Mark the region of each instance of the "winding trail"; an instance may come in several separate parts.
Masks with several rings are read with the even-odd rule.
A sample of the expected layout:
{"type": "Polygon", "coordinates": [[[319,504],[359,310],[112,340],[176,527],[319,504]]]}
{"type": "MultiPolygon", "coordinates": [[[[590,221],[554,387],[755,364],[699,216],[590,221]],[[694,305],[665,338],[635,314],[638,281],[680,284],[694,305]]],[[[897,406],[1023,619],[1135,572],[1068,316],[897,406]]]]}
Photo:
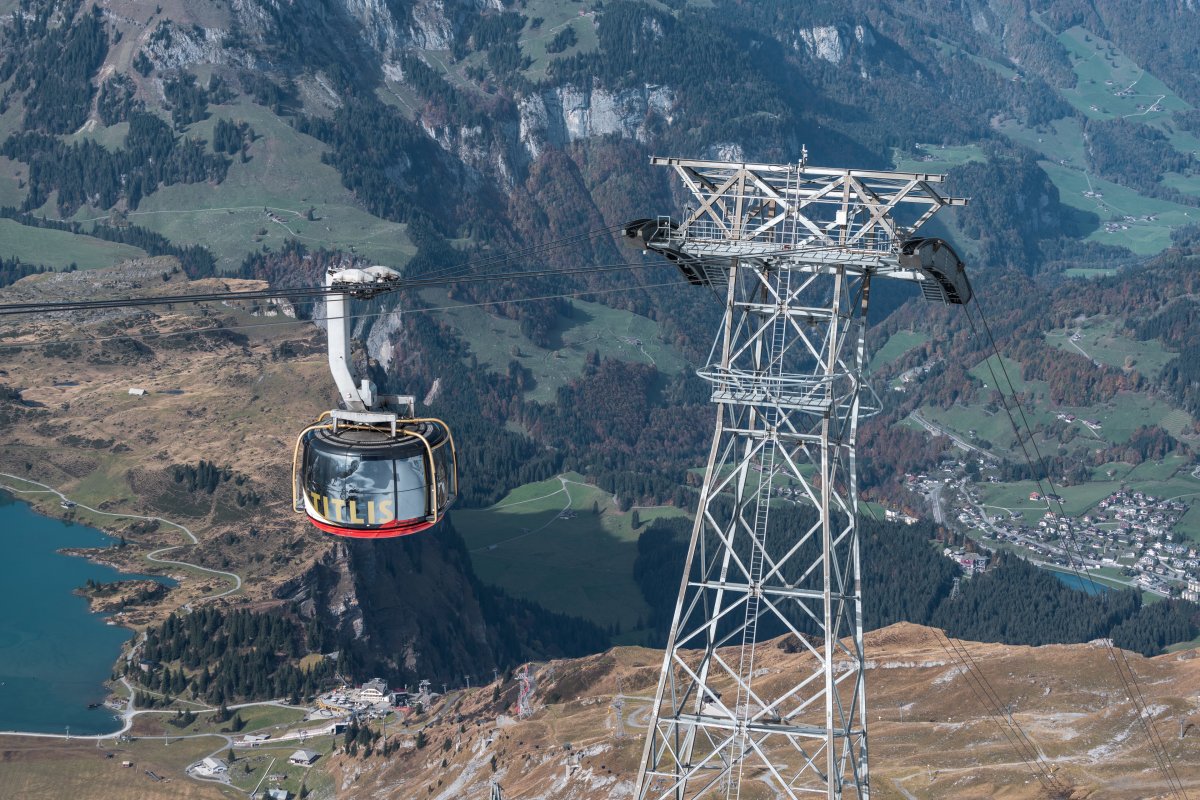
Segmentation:
{"type": "Polygon", "coordinates": [[[506,508],[537,500],[543,500],[561,493],[565,493],[567,497],[566,504],[556,515],[540,527],[494,543],[471,549],[472,553],[494,550],[505,544],[520,540],[536,534],[547,528],[561,518],[561,514],[571,509],[573,500],[566,484],[570,483],[581,485],[585,485],[568,479],[562,474],[556,476],[562,485],[560,489],[543,496],[515,502],[495,507],[495,509],[506,508]]]}
{"type": "MultiPolygon", "coordinates": [[[[75,506],[101,516],[159,522],[169,525],[181,531],[188,539],[191,546],[199,545],[199,540],[186,526],[161,517],[121,513],[106,512],[71,500],[63,493],[43,483],[11,474],[0,472],[0,477],[7,478],[41,487],[35,490],[22,490],[0,482],[0,488],[15,494],[54,494],[65,502],[71,502],[75,506]]],[[[218,570],[185,561],[161,558],[160,555],[187,545],[174,545],[156,549],[145,556],[148,561],[159,564],[180,566],[230,579],[233,583],[232,587],[222,592],[204,597],[203,600],[212,600],[232,594],[240,590],[244,580],[236,573],[218,570]]],[[[190,602],[182,607],[189,608],[190,602]]]]}

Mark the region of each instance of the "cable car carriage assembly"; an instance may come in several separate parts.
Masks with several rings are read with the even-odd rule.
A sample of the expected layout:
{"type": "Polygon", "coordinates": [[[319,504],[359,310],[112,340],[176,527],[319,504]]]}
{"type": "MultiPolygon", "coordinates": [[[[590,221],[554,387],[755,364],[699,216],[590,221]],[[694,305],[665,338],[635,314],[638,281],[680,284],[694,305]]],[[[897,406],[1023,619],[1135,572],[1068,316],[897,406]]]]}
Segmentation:
{"type": "Polygon", "coordinates": [[[418,533],[437,525],[456,497],[458,488],[454,442],[448,426],[440,419],[415,417],[415,397],[380,394],[372,381],[365,379],[356,384],[351,372],[349,298],[367,299],[396,288],[400,274],[386,267],[375,266],[364,269],[332,267],[326,275],[326,314],[329,366],[345,409],[328,410],[298,435],[293,457],[293,509],[304,513],[321,531],[350,538],[390,538],[418,533]]]}

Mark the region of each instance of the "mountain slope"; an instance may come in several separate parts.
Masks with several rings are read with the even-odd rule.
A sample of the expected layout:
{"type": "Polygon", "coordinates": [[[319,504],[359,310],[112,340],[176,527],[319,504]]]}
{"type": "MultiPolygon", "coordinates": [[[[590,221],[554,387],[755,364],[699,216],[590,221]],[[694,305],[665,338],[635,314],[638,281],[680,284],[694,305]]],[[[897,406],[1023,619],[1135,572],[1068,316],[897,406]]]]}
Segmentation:
{"type": "MultiPolygon", "coordinates": [[[[496,700],[491,686],[455,695],[438,721],[422,728],[425,747],[417,748],[413,731],[393,732],[400,750],[388,758],[339,755],[330,764],[339,796],[431,797],[441,799],[487,796],[489,780],[498,780],[506,796],[580,800],[631,797],[660,660],[657,651],[620,648],[576,661],[558,661],[536,666],[535,714],[525,721],[506,716],[515,699],[516,681],[504,681],[496,700]],[[625,738],[616,738],[613,698],[622,694],[625,738]]],[[[980,702],[961,666],[940,643],[940,633],[901,623],[867,635],[868,703],[872,716],[872,795],[884,798],[1043,798],[1047,796],[980,702]]],[[[1074,788],[1072,797],[1141,800],[1168,796],[1142,732],[1130,721],[1117,679],[1102,647],[1085,645],[1026,648],[965,642],[979,671],[996,687],[998,699],[1036,744],[1061,781],[1074,788]]],[[[1179,740],[1179,722],[1193,715],[1200,670],[1192,654],[1133,660],[1157,728],[1188,791],[1200,784],[1200,762],[1186,738],[1179,740]]],[[[802,657],[770,644],[761,649],[761,681],[785,680],[802,657]]],[[[743,784],[741,797],[775,797],[767,776],[754,773],[743,784]]]]}

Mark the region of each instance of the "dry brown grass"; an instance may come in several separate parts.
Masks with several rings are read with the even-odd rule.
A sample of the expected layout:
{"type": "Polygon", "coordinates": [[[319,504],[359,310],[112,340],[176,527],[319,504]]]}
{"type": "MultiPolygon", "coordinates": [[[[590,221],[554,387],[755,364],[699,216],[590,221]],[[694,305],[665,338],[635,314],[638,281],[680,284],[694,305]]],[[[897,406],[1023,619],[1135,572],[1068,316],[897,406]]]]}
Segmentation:
{"type": "MultiPolygon", "coordinates": [[[[5,385],[22,389],[22,400],[43,406],[27,415],[28,424],[11,426],[0,448],[0,471],[29,477],[55,487],[77,501],[112,512],[163,516],[187,525],[202,541],[185,559],[242,574],[247,584],[237,601],[270,601],[277,586],[304,571],[332,545],[290,512],[290,466],[294,434],[333,401],[323,358],[281,359],[274,354],[284,342],[308,353],[319,333],[311,324],[240,329],[250,339],[245,345],[184,337],[155,338],[154,334],[214,325],[256,325],[287,320],[250,315],[248,308],[214,304],[0,319],[0,344],[37,342],[35,346],[3,351],[5,385]],[[212,495],[185,492],[170,476],[172,464],[194,464],[204,458],[250,477],[246,486],[223,485],[212,495]],[[101,340],[131,332],[141,334],[148,351],[123,350],[123,340],[101,340]],[[262,498],[258,506],[238,506],[237,492],[251,488],[262,498]],[[147,397],[129,396],[132,386],[148,389],[147,397]]],[[[177,276],[164,283],[160,275],[171,266],[171,259],[152,259],[113,269],[68,275],[38,276],[0,291],[5,301],[262,288],[261,282],[214,279],[189,283],[177,276]]],[[[105,552],[105,558],[135,569],[148,569],[141,556],[154,548],[184,542],[181,532],[165,524],[152,533],[128,532],[129,523],[78,511],[78,520],[114,531],[125,531],[131,546],[124,553],[105,552]]],[[[183,583],[159,608],[168,609],[228,586],[219,578],[176,570],[183,583]]],[[[44,498],[38,510],[61,515],[57,498],[44,498]]]]}
{"type": "MultiPolygon", "coordinates": [[[[337,756],[329,765],[344,798],[378,793],[395,799],[486,796],[489,778],[499,776],[507,796],[565,800],[597,800],[627,796],[641,757],[644,730],[661,654],[643,648],[620,648],[607,654],[554,664],[553,677],[544,665],[537,670],[542,700],[558,691],[563,699],[543,706],[529,721],[495,723],[513,697],[510,686],[494,704],[490,685],[471,692],[458,701],[453,712],[427,729],[428,747],[403,751],[388,761],[337,756]],[[625,696],[626,739],[614,740],[611,702],[619,677],[625,696]],[[579,764],[569,780],[563,776],[572,758],[579,764]]],[[[983,707],[929,629],[902,623],[868,635],[868,694],[871,711],[872,798],[899,800],[906,797],[1023,800],[1047,800],[1048,796],[983,707]]],[[[1073,800],[1145,800],[1166,796],[1166,787],[1102,646],[1079,645],[1036,648],[964,643],[1003,704],[1013,704],[1015,718],[1052,765],[1059,780],[1073,786],[1073,800]]],[[[1189,793],[1200,790],[1200,757],[1194,733],[1179,741],[1177,716],[1195,712],[1200,686],[1200,660],[1191,652],[1152,659],[1129,656],[1150,706],[1157,712],[1154,722],[1189,793]]],[[[756,662],[768,671],[760,682],[792,682],[805,657],[765,644],[756,662]]],[[[746,800],[774,797],[752,773],[740,796],[746,800]]]]}
{"type": "Polygon", "coordinates": [[[203,739],[178,741],[166,747],[160,742],[135,742],[98,749],[93,742],[82,740],[65,741],[30,738],[4,737],[0,742],[0,797],[27,800],[199,800],[236,797],[235,793],[216,786],[193,781],[183,777],[183,770],[189,764],[209,754],[221,744],[219,739],[208,737],[203,739]],[[146,774],[146,769],[168,779],[156,782],[146,774]],[[134,767],[122,767],[122,760],[133,760],[134,767]],[[104,757],[111,751],[113,758],[104,757]]]}

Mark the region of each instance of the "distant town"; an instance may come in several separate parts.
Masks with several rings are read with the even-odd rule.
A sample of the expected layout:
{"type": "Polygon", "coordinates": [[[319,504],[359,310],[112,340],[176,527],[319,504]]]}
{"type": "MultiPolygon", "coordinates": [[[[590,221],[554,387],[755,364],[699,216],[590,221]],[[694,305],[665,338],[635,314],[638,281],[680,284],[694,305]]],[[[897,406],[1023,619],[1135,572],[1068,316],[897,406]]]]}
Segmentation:
{"type": "MultiPolygon", "coordinates": [[[[923,500],[935,522],[955,528],[968,536],[983,550],[1002,548],[1015,551],[1041,566],[1071,572],[1085,567],[1110,584],[1121,584],[1163,596],[1200,600],[1200,545],[1174,529],[1190,508],[1187,502],[1124,488],[1113,492],[1076,517],[1062,513],[1062,497],[1032,490],[1024,507],[1008,509],[983,503],[980,489],[967,474],[967,461],[949,459],[933,474],[905,474],[905,487],[923,500]]],[[[946,553],[957,559],[968,576],[986,569],[988,556],[959,550],[946,553]]],[[[888,518],[911,523],[917,519],[904,511],[888,510],[888,518]]],[[[967,457],[983,470],[992,465],[973,452],[967,457]]],[[[996,481],[977,472],[985,481],[996,481]]]]}

